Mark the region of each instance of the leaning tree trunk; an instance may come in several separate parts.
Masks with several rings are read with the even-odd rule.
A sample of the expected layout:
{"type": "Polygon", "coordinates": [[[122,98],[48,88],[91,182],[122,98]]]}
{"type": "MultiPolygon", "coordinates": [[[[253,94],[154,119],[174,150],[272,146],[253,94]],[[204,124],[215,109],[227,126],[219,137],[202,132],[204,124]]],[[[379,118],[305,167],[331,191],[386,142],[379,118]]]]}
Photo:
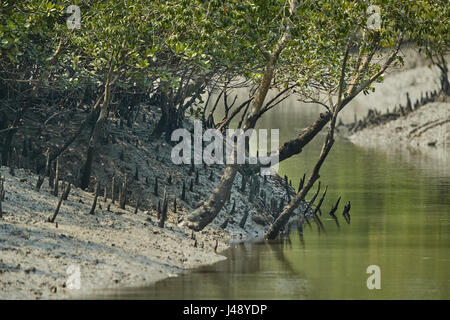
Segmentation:
{"type": "Polygon", "coordinates": [[[82,175],[80,181],[80,188],[85,189],[88,187],[91,174],[92,166],[95,154],[98,148],[100,140],[102,139],[104,132],[104,128],[107,118],[108,113],[107,108],[102,106],[99,116],[97,120],[91,137],[89,142],[86,159],[85,163],[82,170],[82,175]]]}
{"type": "Polygon", "coordinates": [[[320,176],[319,172],[321,167],[329,153],[334,143],[334,130],[337,116],[339,112],[340,108],[340,102],[335,108],[334,112],[331,118],[330,127],[320,154],[319,158],[314,166],[313,171],[307,182],[303,187],[296,195],[292,201],[285,207],[277,218],[272,224],[266,234],[265,238],[268,240],[272,240],[276,238],[281,230],[287,223],[295,210],[305,198],[309,191],[320,176]]]}
{"type": "Polygon", "coordinates": [[[237,165],[228,165],[225,170],[217,187],[213,191],[210,197],[198,208],[191,214],[187,218],[185,221],[185,225],[191,229],[197,231],[201,230],[207,225],[215,218],[229,198],[231,190],[237,171],[237,165]]]}
{"type": "MultiPolygon", "coordinates": [[[[188,216],[184,222],[188,227],[196,231],[202,230],[206,226],[213,221],[224,205],[229,198],[231,190],[239,165],[234,165],[228,164],[217,187],[213,191],[210,196],[200,207],[196,209],[188,216]]],[[[270,83],[273,77],[275,61],[274,59],[270,59],[267,64],[262,82],[253,102],[251,115],[246,120],[244,130],[250,129],[254,127],[258,118],[257,115],[263,106],[264,100],[270,87],[270,83]]]]}
{"type": "Polygon", "coordinates": [[[448,68],[446,64],[444,59],[444,63],[438,66],[441,71],[441,78],[440,76],[441,84],[441,88],[442,92],[448,96],[450,96],[450,86],[448,76],[448,68]]]}
{"type": "Polygon", "coordinates": [[[94,126],[94,129],[89,142],[86,159],[85,163],[82,170],[82,174],[80,180],[80,188],[85,189],[88,187],[91,174],[92,166],[95,155],[99,147],[100,140],[104,137],[104,129],[106,121],[107,121],[109,105],[110,98],[111,84],[110,80],[111,74],[111,70],[105,85],[104,100],[101,107],[100,113],[96,122],[94,126]]]}
{"type": "Polygon", "coordinates": [[[287,141],[283,145],[279,150],[279,162],[280,162],[300,153],[307,144],[320,132],[331,119],[333,115],[329,112],[321,113],[318,119],[309,125],[297,138],[287,141]]]}
{"type": "MultiPolygon", "coordinates": [[[[233,166],[229,165],[226,169],[217,187],[205,203],[194,211],[187,219],[186,225],[195,230],[200,230],[202,229],[215,218],[225,202],[222,202],[224,198],[227,199],[231,189],[236,173],[240,169],[244,169],[248,166],[233,166]]],[[[304,146],[308,144],[324,127],[332,118],[332,114],[328,112],[320,115],[318,119],[314,122],[296,138],[285,143],[279,150],[279,160],[280,162],[291,157],[301,152],[304,146]]],[[[249,168],[248,172],[254,173],[253,168],[249,168]]],[[[290,216],[292,212],[288,212],[285,216],[290,216]]],[[[253,166],[259,171],[260,166],[253,166]]],[[[284,221],[280,221],[280,225],[284,225],[284,221]]]]}
{"type": "Polygon", "coordinates": [[[152,133],[152,136],[157,137],[159,138],[164,132],[167,126],[168,120],[169,122],[168,107],[168,101],[166,93],[161,91],[158,97],[159,98],[157,102],[160,106],[161,110],[161,117],[156,125],[156,126],[152,133]]]}

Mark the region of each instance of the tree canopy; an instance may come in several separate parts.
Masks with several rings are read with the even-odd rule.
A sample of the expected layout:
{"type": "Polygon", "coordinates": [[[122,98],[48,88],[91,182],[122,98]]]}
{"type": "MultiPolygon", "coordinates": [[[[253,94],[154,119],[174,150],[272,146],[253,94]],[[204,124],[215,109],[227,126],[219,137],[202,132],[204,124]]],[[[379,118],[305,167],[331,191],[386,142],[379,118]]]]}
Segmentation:
{"type": "MultiPolygon", "coordinates": [[[[182,125],[182,121],[189,111],[202,118],[205,124],[222,130],[229,125],[232,118],[240,115],[243,129],[253,128],[261,116],[289,95],[296,95],[300,100],[321,105],[325,111],[300,137],[280,147],[280,160],[285,159],[297,153],[358,94],[371,92],[374,82],[382,81],[384,72],[396,64],[402,64],[401,48],[406,43],[412,43],[423,50],[441,67],[448,83],[446,62],[442,60],[450,43],[448,2],[444,0],[375,0],[371,1],[323,0],[179,0],[67,1],[32,0],[25,2],[6,0],[0,4],[0,130],[2,136],[2,164],[7,164],[14,134],[18,131],[29,108],[39,106],[40,110],[51,113],[58,109],[83,107],[90,111],[86,123],[94,124],[81,184],[84,188],[89,184],[90,168],[111,111],[123,118],[129,117],[138,101],[145,101],[162,111],[152,136],[169,138],[172,131],[182,125]],[[213,115],[205,116],[213,91],[220,91],[224,100],[225,116],[219,124],[214,123],[213,115]],[[229,94],[235,87],[251,87],[249,100],[239,106],[228,103],[229,94]],[[68,28],[67,21],[70,14],[66,10],[71,5],[79,6],[81,14],[81,28],[68,28]],[[279,93],[271,101],[266,99],[269,89],[279,93]],[[379,14],[379,27],[373,28],[374,14],[379,14]],[[208,93],[208,101],[203,101],[204,93],[208,93]],[[119,106],[111,108],[112,101],[119,106]],[[374,7],[380,12],[371,12],[374,7]]],[[[228,167],[218,187],[224,195],[213,194],[206,205],[194,212],[191,227],[199,229],[211,221],[222,207],[238,168],[228,167]]],[[[217,108],[218,97],[211,113],[217,108]]]]}

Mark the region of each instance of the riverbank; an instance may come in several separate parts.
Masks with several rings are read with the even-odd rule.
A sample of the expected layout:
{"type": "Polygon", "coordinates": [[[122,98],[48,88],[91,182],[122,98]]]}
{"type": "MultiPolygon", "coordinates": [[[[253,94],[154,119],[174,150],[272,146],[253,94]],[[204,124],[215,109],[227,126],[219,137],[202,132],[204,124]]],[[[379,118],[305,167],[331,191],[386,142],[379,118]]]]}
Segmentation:
{"type": "Polygon", "coordinates": [[[16,170],[14,178],[3,166],[1,172],[5,179],[6,196],[3,205],[3,217],[0,221],[0,271],[0,299],[52,299],[67,298],[75,294],[81,294],[95,288],[126,286],[140,286],[175,275],[184,269],[221,261],[224,257],[214,251],[215,241],[218,241],[218,252],[226,248],[231,237],[226,231],[209,228],[195,235],[196,240],[192,239],[190,233],[170,222],[163,228],[158,228],[156,218],[151,212],[138,210],[135,215],[133,208],[128,206],[123,210],[108,201],[111,210],[107,212],[107,205],[101,198],[93,216],[89,214],[93,201],[93,194],[75,188],[71,190],[67,201],[64,201],[54,224],[46,221],[53,213],[57,204],[57,198],[52,195],[48,186],[43,186],[39,193],[33,190],[38,178],[27,170],[16,170]],[[80,290],[71,290],[68,280],[72,271],[66,272],[71,265],[80,270],[80,290]]]}
{"type": "Polygon", "coordinates": [[[428,152],[438,148],[446,149],[450,144],[450,103],[445,101],[429,103],[423,106],[419,109],[415,110],[403,117],[361,130],[349,136],[349,140],[357,145],[378,147],[383,148],[387,147],[392,148],[396,148],[407,147],[416,149],[424,152],[428,152]]]}
{"type": "MultiPolygon", "coordinates": [[[[274,218],[286,193],[285,181],[276,175],[265,179],[258,175],[253,177],[253,184],[258,179],[259,191],[251,196],[249,182],[243,185],[241,174],[237,175],[230,200],[212,223],[201,232],[194,232],[179,224],[215,187],[224,169],[222,165],[204,166],[174,165],[170,159],[171,148],[165,140],[151,138],[150,133],[159,116],[150,108],[143,108],[131,126],[122,126],[119,119],[112,118],[109,127],[109,144],[103,145],[93,166],[93,178],[89,190],[84,191],[72,186],[68,199],[63,201],[54,223],[46,222],[54,213],[59,198],[53,195],[47,177],[39,191],[34,190],[39,176],[28,168],[15,169],[13,173],[9,167],[0,167],[0,173],[4,177],[5,198],[2,204],[3,216],[0,220],[0,299],[63,299],[83,295],[95,289],[146,286],[165,278],[175,276],[184,270],[214,263],[226,258],[219,253],[234,242],[263,237],[267,228],[274,218]],[[111,196],[112,176],[115,180],[115,190],[126,178],[127,184],[127,202],[124,209],[120,208],[117,200],[112,204],[111,196]],[[164,228],[158,227],[158,208],[162,203],[164,188],[168,195],[168,219],[164,228]],[[93,187],[95,180],[100,182],[100,194],[94,215],[89,215],[94,199],[93,187]],[[80,289],[73,289],[74,270],[80,270],[80,289]]],[[[72,181],[81,163],[83,146],[87,143],[89,136],[85,132],[59,158],[59,177],[61,181],[72,181]]],[[[62,144],[69,131],[75,131],[76,125],[67,126],[58,132],[58,121],[52,126],[47,125],[51,134],[42,134],[45,140],[31,142],[43,148],[49,146],[54,149],[62,144]]],[[[28,145],[22,141],[36,139],[30,128],[27,134],[17,137],[16,145],[28,145]]],[[[25,166],[33,160],[19,156],[16,163],[25,166]]],[[[192,127],[191,121],[186,121],[186,127],[192,127]]]]}
{"type": "Polygon", "coordinates": [[[398,150],[424,154],[435,159],[449,158],[450,149],[450,98],[440,92],[440,71],[434,66],[427,66],[430,62],[414,50],[405,53],[405,67],[386,75],[385,80],[375,85],[376,91],[367,95],[360,95],[352,104],[345,117],[341,118],[339,129],[340,134],[349,139],[352,143],[365,148],[372,148],[384,150],[398,150]]]}
{"type": "MultiPolygon", "coordinates": [[[[68,201],[64,201],[54,223],[47,222],[54,212],[58,201],[46,183],[38,193],[34,189],[38,177],[27,170],[15,169],[15,176],[11,176],[8,168],[3,167],[0,172],[5,179],[6,196],[3,202],[3,216],[0,220],[0,299],[59,299],[82,295],[94,289],[148,285],[162,279],[173,276],[184,270],[216,262],[226,258],[219,253],[235,241],[263,236],[266,227],[257,224],[249,217],[244,229],[237,225],[246,210],[239,204],[233,219],[224,230],[220,226],[223,222],[222,216],[202,231],[193,233],[188,228],[177,226],[176,219],[184,213],[180,207],[175,214],[172,208],[169,212],[169,220],[164,228],[158,227],[157,213],[151,210],[139,210],[135,214],[135,208],[131,206],[121,209],[108,198],[106,202],[100,197],[94,215],[88,214],[92,206],[94,195],[76,188],[71,189],[68,201]],[[68,281],[74,266],[80,270],[80,290],[68,289],[68,281]]],[[[240,197],[234,193],[234,197],[240,197]]]]}

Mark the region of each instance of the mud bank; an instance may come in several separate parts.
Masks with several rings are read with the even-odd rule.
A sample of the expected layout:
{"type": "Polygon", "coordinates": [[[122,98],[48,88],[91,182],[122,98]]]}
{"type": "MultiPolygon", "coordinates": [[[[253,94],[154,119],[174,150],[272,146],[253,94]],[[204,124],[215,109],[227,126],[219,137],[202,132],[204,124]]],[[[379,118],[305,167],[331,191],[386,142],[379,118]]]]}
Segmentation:
{"type": "Polygon", "coordinates": [[[53,195],[46,182],[38,193],[34,189],[38,178],[28,170],[16,169],[15,176],[10,175],[9,168],[1,167],[1,173],[5,180],[6,195],[3,203],[3,216],[0,220],[0,299],[54,299],[75,297],[96,289],[129,286],[144,286],[167,277],[175,276],[183,270],[213,263],[226,258],[219,254],[234,241],[249,238],[262,237],[266,227],[256,224],[250,216],[244,229],[236,225],[244,212],[243,208],[239,205],[233,222],[225,229],[219,228],[223,222],[221,217],[201,232],[192,233],[190,230],[175,223],[173,210],[169,211],[170,219],[164,228],[159,228],[156,213],[150,210],[138,210],[135,215],[135,207],[127,206],[124,210],[100,196],[94,215],[89,214],[94,198],[94,194],[75,188],[71,190],[68,200],[64,201],[54,223],[48,222],[56,207],[58,198],[53,195]],[[71,287],[70,282],[77,268],[80,272],[80,289],[71,287]]]}
{"type": "Polygon", "coordinates": [[[444,151],[448,156],[450,149],[450,102],[434,102],[425,105],[403,117],[374,127],[364,129],[349,136],[349,140],[357,145],[383,149],[409,149],[428,154],[432,157],[441,155],[444,151]]]}
{"type": "Polygon", "coordinates": [[[352,104],[351,110],[347,110],[347,117],[341,118],[347,127],[352,123],[356,124],[360,120],[365,121],[366,113],[370,110],[374,111],[376,119],[375,124],[366,123],[365,128],[358,131],[354,130],[349,132],[346,128],[341,128],[340,133],[355,144],[365,148],[374,148],[382,150],[397,150],[408,153],[420,153],[435,159],[449,159],[450,150],[450,99],[440,92],[439,70],[413,48],[408,50],[405,54],[405,66],[386,75],[384,81],[375,85],[376,91],[367,95],[359,95],[352,104]],[[402,112],[401,116],[386,121],[382,120],[408,106],[407,100],[409,95],[412,112],[402,112]],[[438,94],[431,99],[431,93],[438,94]]]}
{"type": "Polygon", "coordinates": [[[412,112],[404,117],[371,128],[367,128],[355,133],[348,138],[353,142],[361,145],[367,143],[371,145],[383,144],[391,146],[403,144],[427,150],[431,147],[444,147],[450,144],[450,103],[446,102],[434,102],[423,106],[419,109],[412,112]]]}
{"type": "MultiPolygon", "coordinates": [[[[288,188],[280,177],[272,176],[265,179],[258,175],[252,178],[259,180],[259,193],[251,195],[249,183],[243,189],[242,176],[238,174],[234,183],[230,200],[212,223],[201,232],[193,232],[179,224],[215,187],[225,167],[220,165],[204,166],[174,165],[170,157],[171,146],[163,139],[151,139],[148,134],[155,121],[151,109],[143,110],[131,127],[119,126],[118,119],[112,118],[109,129],[111,142],[103,147],[94,165],[93,178],[90,189],[85,191],[72,187],[68,199],[64,201],[54,223],[46,221],[53,215],[59,199],[54,196],[46,177],[40,191],[34,190],[39,177],[29,169],[15,169],[12,175],[10,167],[0,167],[0,175],[4,177],[5,198],[2,204],[3,216],[0,220],[0,299],[52,299],[71,298],[91,292],[95,289],[149,285],[159,280],[176,275],[183,270],[217,262],[226,258],[219,253],[230,246],[233,242],[263,237],[268,226],[274,219],[288,188]],[[117,199],[114,205],[111,200],[111,179],[114,175],[117,185],[126,178],[128,182],[127,196],[128,201],[124,209],[120,209],[117,199]],[[158,228],[158,203],[162,200],[164,188],[168,195],[168,219],[164,228],[158,228]],[[102,186],[94,215],[89,215],[94,197],[92,187],[95,181],[100,181],[102,186]],[[74,288],[74,278],[79,269],[80,289],[74,288]],[[182,197],[183,182],[186,187],[184,201],[182,197]],[[139,197],[140,204],[136,214],[135,209],[139,197]],[[108,197],[104,202],[104,188],[108,197]],[[154,192],[158,182],[158,192],[154,192]]],[[[63,181],[70,181],[77,172],[77,163],[82,162],[80,152],[88,139],[87,135],[81,137],[60,156],[59,178],[63,181]]],[[[54,147],[64,142],[64,134],[58,134],[55,122],[54,135],[40,145],[54,147]]],[[[21,139],[33,139],[31,130],[29,136],[18,137],[18,145],[22,144],[21,139]]],[[[21,158],[17,163],[32,163],[29,159],[21,158]]]]}
{"type": "Polygon", "coordinates": [[[195,235],[196,240],[192,239],[189,232],[169,222],[165,228],[159,228],[155,217],[148,212],[139,210],[135,215],[133,207],[128,207],[124,210],[110,203],[110,213],[107,209],[107,204],[100,200],[94,215],[88,214],[93,202],[93,194],[77,189],[72,189],[67,201],[64,201],[55,222],[51,223],[46,221],[54,212],[57,201],[46,185],[38,192],[34,191],[37,177],[24,170],[17,170],[13,178],[5,167],[1,171],[5,179],[6,196],[3,205],[3,217],[0,221],[0,299],[66,298],[96,288],[120,286],[139,286],[172,276],[184,269],[215,262],[225,258],[214,251],[215,241],[218,240],[218,251],[225,249],[230,238],[227,232],[210,228],[195,235]],[[71,266],[80,270],[80,289],[68,287],[68,278],[75,272],[67,269],[71,266]],[[193,246],[197,240],[197,247],[193,246]]]}

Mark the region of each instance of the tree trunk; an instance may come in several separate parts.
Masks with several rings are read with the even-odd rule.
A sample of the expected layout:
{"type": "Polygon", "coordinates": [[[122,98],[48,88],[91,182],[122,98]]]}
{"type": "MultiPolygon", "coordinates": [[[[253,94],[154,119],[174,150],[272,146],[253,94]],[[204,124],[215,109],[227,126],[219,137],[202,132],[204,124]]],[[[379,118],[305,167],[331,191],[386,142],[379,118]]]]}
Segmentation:
{"type": "Polygon", "coordinates": [[[212,222],[228,199],[230,194],[231,190],[237,171],[237,165],[228,165],[225,170],[217,187],[213,191],[211,195],[205,202],[205,203],[188,215],[184,223],[188,227],[193,230],[198,231],[202,230],[205,226],[212,222]]]}
{"type": "Polygon", "coordinates": [[[169,141],[170,139],[173,131],[181,127],[182,123],[182,115],[183,111],[181,109],[177,110],[176,106],[174,104],[170,103],[169,105],[167,122],[165,128],[166,137],[169,141]]]}
{"type": "MultiPolygon", "coordinates": [[[[320,132],[331,119],[331,113],[327,112],[328,113],[321,113],[318,119],[312,123],[301,133],[295,138],[286,142],[280,147],[278,151],[279,155],[279,163],[289,158],[302,152],[303,148],[320,132]]],[[[245,175],[250,175],[258,173],[260,171],[261,165],[244,165],[239,168],[240,172],[245,175]]]]}
{"type": "MultiPolygon", "coordinates": [[[[1,139],[1,150],[2,160],[1,164],[6,166],[5,161],[7,164],[7,158],[9,150],[7,150],[5,145],[4,143],[4,139],[1,139]]],[[[1,112],[0,125],[0,131],[6,129],[7,129],[7,116],[5,112],[3,111],[1,112]]]]}
{"type": "MultiPolygon", "coordinates": [[[[320,176],[320,171],[321,167],[328,155],[334,143],[334,132],[337,118],[339,111],[343,108],[342,95],[345,77],[345,71],[349,55],[350,45],[348,45],[344,56],[339,85],[338,98],[338,102],[334,107],[330,106],[333,110],[333,115],[330,114],[330,124],[328,132],[319,157],[307,182],[302,189],[298,192],[293,200],[285,207],[277,218],[270,227],[265,237],[268,240],[272,240],[276,238],[281,230],[286,224],[292,215],[294,211],[305,198],[309,191],[320,176]]],[[[318,194],[320,187],[320,181],[319,183],[319,187],[317,192],[311,201],[310,205],[313,203],[318,194]]],[[[303,217],[306,217],[307,212],[305,212],[303,217]]]]}
{"type": "Polygon", "coordinates": [[[328,112],[326,113],[322,113],[319,118],[315,121],[305,130],[296,138],[286,142],[283,145],[279,150],[279,162],[287,159],[301,152],[304,146],[306,146],[325,126],[329,122],[331,118],[332,114],[328,112]]]}
{"type": "MultiPolygon", "coordinates": [[[[208,199],[198,208],[193,211],[187,218],[184,223],[190,228],[196,231],[202,230],[207,225],[212,222],[229,198],[234,180],[239,166],[237,165],[227,165],[225,170],[217,187],[213,191],[208,199]]],[[[258,118],[258,114],[262,107],[273,77],[275,60],[270,59],[267,64],[262,81],[255,98],[252,104],[250,116],[247,118],[244,127],[245,131],[254,127],[258,118]]]]}
{"type": "Polygon", "coordinates": [[[281,230],[286,224],[296,208],[300,205],[301,201],[303,201],[308,192],[318,178],[314,176],[309,179],[307,184],[305,186],[288,205],[284,209],[270,227],[265,237],[266,239],[271,240],[275,239],[281,230]]]}
{"type": "Polygon", "coordinates": [[[14,135],[17,130],[16,129],[12,129],[7,132],[5,137],[4,140],[2,154],[2,164],[3,166],[7,166],[9,163],[9,157],[11,149],[12,142],[14,135]]]}
{"type": "Polygon", "coordinates": [[[161,107],[162,113],[161,117],[156,125],[156,126],[152,133],[152,136],[155,137],[159,138],[163,133],[164,132],[167,125],[168,119],[168,113],[165,104],[161,104],[161,107]]]}
{"type": "MultiPolygon", "coordinates": [[[[21,117],[22,111],[17,111],[14,121],[11,124],[11,129],[6,132],[4,139],[2,153],[2,165],[5,166],[9,165],[9,158],[11,150],[12,142],[14,136],[18,129],[16,128],[19,124],[21,117]]],[[[8,121],[5,113],[2,114],[5,116],[4,123],[5,128],[8,121]]]]}
{"type": "Polygon", "coordinates": [[[105,85],[104,100],[101,106],[100,113],[94,127],[94,129],[89,142],[86,159],[82,172],[82,175],[80,181],[80,188],[85,189],[88,187],[91,174],[92,165],[95,155],[98,150],[100,140],[101,140],[104,135],[104,127],[107,120],[108,114],[109,104],[110,98],[111,84],[110,80],[111,74],[109,74],[105,85]]]}
{"type": "MultiPolygon", "coordinates": [[[[80,136],[84,129],[89,126],[95,125],[95,122],[98,118],[98,106],[101,100],[101,97],[99,97],[92,110],[87,117],[82,123],[74,134],[65,142],[63,146],[56,151],[48,155],[47,161],[50,162],[54,161],[58,157],[75,141],[78,136],[80,136]]],[[[35,169],[39,173],[43,169],[44,165],[40,165],[35,169]]]]}
{"type": "MultiPolygon", "coordinates": [[[[24,116],[27,109],[39,101],[36,97],[31,97],[26,101],[16,102],[16,106],[21,104],[24,106],[16,110],[14,119],[11,125],[11,129],[7,131],[6,135],[4,139],[3,147],[2,152],[2,165],[6,166],[10,164],[9,161],[9,156],[11,149],[13,137],[18,130],[20,123],[24,116]]],[[[2,116],[5,116],[2,126],[6,126],[8,121],[5,113],[3,112],[2,116]]]]}
{"type": "Polygon", "coordinates": [[[309,191],[320,176],[319,172],[321,167],[329,153],[334,143],[334,131],[337,115],[340,110],[337,106],[330,124],[330,128],[322,149],[321,153],[313,169],[313,171],[307,182],[301,190],[296,195],[289,205],[285,207],[277,218],[270,227],[265,237],[268,240],[272,240],[276,238],[281,230],[286,224],[292,215],[294,211],[300,204],[305,198],[309,191]]]}
{"type": "Polygon", "coordinates": [[[174,130],[181,127],[182,115],[183,111],[182,108],[177,109],[177,105],[174,99],[172,90],[169,95],[163,86],[160,91],[159,98],[159,103],[161,110],[162,114],[160,119],[157,124],[152,134],[153,137],[161,137],[162,134],[166,133],[166,138],[170,140],[171,135],[174,130]]]}
{"type": "Polygon", "coordinates": [[[448,96],[450,96],[450,86],[448,76],[448,69],[446,65],[445,64],[439,67],[441,71],[441,79],[440,77],[441,83],[441,88],[442,92],[448,96]]]}
{"type": "Polygon", "coordinates": [[[80,188],[84,190],[88,187],[91,174],[92,166],[95,154],[97,151],[99,143],[103,135],[104,128],[107,118],[107,109],[102,107],[102,109],[95,125],[94,130],[89,142],[86,159],[85,163],[83,167],[82,174],[80,182],[80,188]]]}

